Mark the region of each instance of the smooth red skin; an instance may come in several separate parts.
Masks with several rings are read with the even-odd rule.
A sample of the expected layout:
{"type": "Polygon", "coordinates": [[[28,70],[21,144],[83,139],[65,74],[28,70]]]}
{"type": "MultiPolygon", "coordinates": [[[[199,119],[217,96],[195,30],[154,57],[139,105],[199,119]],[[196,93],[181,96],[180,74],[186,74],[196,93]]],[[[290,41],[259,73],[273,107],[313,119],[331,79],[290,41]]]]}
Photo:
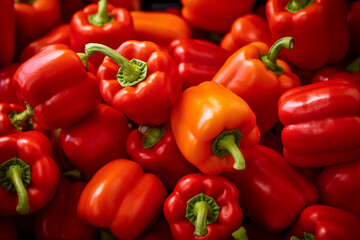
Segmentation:
{"type": "Polygon", "coordinates": [[[45,35],[28,44],[25,48],[21,53],[20,58],[20,62],[24,62],[25,61],[34,55],[38,52],[44,47],[51,44],[60,43],[70,46],[70,25],[68,23],[64,24],[58,25],[53,28],[45,35]]]}
{"type": "Polygon", "coordinates": [[[0,29],[1,33],[0,44],[0,50],[1,54],[0,59],[0,66],[2,66],[11,63],[14,57],[15,51],[15,15],[14,0],[2,0],[0,3],[0,29]]]}
{"type": "Polygon", "coordinates": [[[316,240],[350,240],[357,239],[360,233],[360,217],[357,216],[349,212],[335,208],[330,206],[322,205],[313,205],[305,208],[302,212],[298,219],[291,228],[287,234],[286,240],[287,239],[294,235],[300,238],[303,232],[306,232],[314,235],[316,240]]]}
{"type": "Polygon", "coordinates": [[[0,225],[1,239],[6,240],[18,240],[18,237],[16,224],[13,218],[9,217],[0,217],[0,225]]]}
{"type": "Polygon", "coordinates": [[[315,185],[311,182],[299,171],[288,164],[281,154],[270,148],[262,145],[258,145],[249,150],[246,159],[246,170],[224,173],[222,175],[233,182],[241,193],[247,194],[240,194],[239,203],[245,215],[265,230],[270,232],[277,233],[287,228],[294,222],[305,206],[316,203],[318,199],[318,193],[315,185]]]}
{"type": "Polygon", "coordinates": [[[161,214],[163,204],[167,195],[165,187],[156,175],[149,173],[144,173],[140,165],[133,161],[126,159],[117,159],[110,162],[100,169],[87,184],[82,193],[79,200],[77,212],[80,218],[86,221],[91,225],[102,228],[109,228],[114,236],[120,239],[135,239],[149,230],[161,214]]]}
{"type": "Polygon", "coordinates": [[[62,148],[66,156],[69,160],[71,164],[81,172],[85,180],[89,181],[94,174],[103,166],[112,160],[118,158],[125,158],[128,156],[126,150],[125,144],[130,131],[127,118],[123,113],[108,105],[101,103],[95,108],[96,109],[80,121],[70,126],[61,129],[59,141],[62,148]]]}
{"type": "Polygon", "coordinates": [[[338,65],[333,65],[335,66],[327,66],[323,68],[322,68],[315,73],[312,79],[312,83],[324,81],[326,81],[339,78],[345,79],[356,82],[356,83],[360,84],[360,72],[352,72],[354,73],[347,72],[342,70],[342,66],[338,65]]]}
{"type": "Polygon", "coordinates": [[[98,229],[86,223],[79,218],[77,214],[77,205],[81,194],[87,183],[83,181],[72,182],[68,179],[64,177],[61,177],[57,191],[52,201],[46,206],[37,212],[35,214],[34,225],[35,235],[37,240],[51,240],[55,239],[64,240],[71,240],[75,239],[82,240],[93,240],[98,239],[99,232],[98,229]]]}
{"type": "Polygon", "coordinates": [[[14,103],[18,104],[19,102],[18,98],[17,97],[16,92],[12,85],[12,78],[14,74],[20,65],[20,63],[14,63],[16,62],[9,64],[7,64],[0,68],[0,102],[5,103],[14,103]]]}
{"type": "Polygon", "coordinates": [[[309,70],[315,70],[329,63],[335,63],[343,59],[348,52],[350,41],[350,37],[349,24],[347,20],[347,5],[346,1],[330,0],[315,0],[315,2],[306,8],[294,13],[288,12],[285,7],[289,0],[271,0],[266,2],[266,15],[273,42],[283,37],[292,36],[295,42],[295,47],[292,51],[286,50],[282,51],[281,56],[286,60],[298,67],[309,70]]]}
{"type": "Polygon", "coordinates": [[[359,206],[360,198],[360,159],[352,162],[328,167],[321,172],[316,180],[316,185],[319,191],[319,195],[320,203],[331,206],[351,212],[356,215],[360,217],[360,204],[359,206]]]}
{"type": "Polygon", "coordinates": [[[121,111],[131,120],[139,125],[144,124],[161,125],[169,121],[171,109],[181,92],[181,82],[176,63],[168,53],[161,51],[159,46],[153,42],[132,40],[122,44],[116,51],[126,58],[131,59],[135,58],[147,62],[147,77],[141,82],[133,86],[127,87],[122,87],[116,79],[116,75],[119,69],[118,65],[106,56],[98,71],[97,76],[100,82],[100,91],[104,101],[121,111]]]}
{"type": "MultiPolygon", "coordinates": [[[[49,139],[42,133],[38,131],[30,131],[22,133],[17,133],[0,137],[0,164],[14,157],[18,157],[19,158],[31,167],[31,183],[26,188],[28,193],[30,210],[29,214],[38,210],[48,204],[55,194],[59,180],[60,175],[60,171],[53,158],[52,148],[49,139]]],[[[18,201],[16,192],[7,192],[4,188],[0,187],[0,215],[5,216],[18,215],[16,208],[18,201]]]]}
{"type": "Polygon", "coordinates": [[[351,35],[350,42],[350,48],[349,52],[350,56],[351,54],[355,56],[356,57],[360,55],[360,48],[359,44],[360,40],[360,31],[359,27],[360,23],[360,1],[354,1],[350,4],[350,8],[347,15],[350,27],[350,37],[351,35]]]}
{"type": "Polygon", "coordinates": [[[34,110],[35,115],[41,128],[48,130],[65,127],[74,124],[95,109],[101,98],[99,91],[98,82],[96,77],[93,73],[87,72],[81,60],[75,52],[69,49],[65,49],[63,44],[51,45],[42,50],[30,59],[22,64],[15,73],[13,79],[13,86],[20,98],[27,102],[34,110]]]}
{"type": "Polygon", "coordinates": [[[264,18],[256,14],[248,13],[238,18],[232,23],[231,30],[225,34],[220,43],[221,47],[233,53],[240,48],[253,42],[257,42],[258,41],[266,43],[269,47],[273,43],[268,25],[264,18]]]}
{"type": "Polygon", "coordinates": [[[198,240],[217,239],[225,239],[234,231],[240,227],[243,219],[242,211],[238,203],[239,193],[234,184],[220,176],[212,176],[199,173],[185,175],[182,179],[181,178],[171,194],[166,198],[163,209],[165,217],[170,227],[174,239],[194,239],[198,240]],[[193,197],[201,193],[203,193],[211,197],[216,201],[220,208],[219,216],[217,222],[207,225],[208,232],[204,237],[194,236],[194,225],[185,217],[186,209],[186,202],[193,197]]]}
{"type": "MultiPolygon", "coordinates": [[[[88,43],[98,43],[103,44],[111,48],[117,48],[124,42],[133,38],[134,27],[132,18],[129,11],[124,8],[117,8],[110,4],[108,4],[108,13],[111,14],[114,20],[102,26],[92,25],[88,20],[89,15],[97,14],[98,8],[98,4],[89,4],[82,10],[75,13],[71,19],[70,24],[70,36],[71,48],[75,51],[80,52],[84,52],[85,45],[88,43]]],[[[89,58],[96,68],[101,64],[104,58],[104,55],[100,53],[96,53],[91,57],[89,58]]]]}
{"type": "Polygon", "coordinates": [[[15,17],[16,21],[15,26],[15,34],[16,50],[18,56],[21,52],[29,43],[43,36],[54,27],[61,23],[61,14],[59,5],[58,0],[36,0],[33,4],[19,3],[14,2],[15,8],[15,17]]]}
{"type": "Polygon", "coordinates": [[[282,131],[282,140],[284,147],[284,156],[292,165],[300,167],[320,167],[355,160],[357,160],[360,153],[360,142],[358,137],[360,133],[360,86],[354,82],[340,79],[329,81],[319,82],[289,90],[282,95],[279,100],[279,117],[281,122],[285,126],[282,131]]]}
{"type": "Polygon", "coordinates": [[[168,190],[172,191],[179,180],[184,176],[191,173],[196,173],[200,171],[187,161],[181,153],[177,145],[169,124],[167,124],[165,133],[156,145],[150,148],[144,148],[142,144],[143,134],[137,129],[132,130],[127,139],[126,146],[127,152],[132,159],[141,165],[144,171],[153,173],[160,178],[168,190]]]}
{"type": "Polygon", "coordinates": [[[157,222],[155,226],[154,225],[150,231],[150,232],[139,238],[139,240],[169,240],[173,239],[169,225],[166,220],[161,220],[157,222]]]}
{"type": "Polygon", "coordinates": [[[230,55],[228,51],[223,49],[217,45],[211,42],[205,40],[197,39],[178,39],[174,40],[170,43],[168,48],[168,52],[174,59],[178,66],[179,71],[182,84],[182,90],[184,90],[191,86],[195,86],[204,81],[210,81],[215,75],[230,55]]]}

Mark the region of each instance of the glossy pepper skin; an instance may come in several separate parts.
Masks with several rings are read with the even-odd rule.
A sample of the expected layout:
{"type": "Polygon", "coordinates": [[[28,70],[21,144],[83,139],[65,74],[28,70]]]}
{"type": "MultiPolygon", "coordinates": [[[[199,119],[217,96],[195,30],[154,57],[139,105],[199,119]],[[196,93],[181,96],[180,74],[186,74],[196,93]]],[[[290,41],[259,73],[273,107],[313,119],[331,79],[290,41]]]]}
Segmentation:
{"type": "Polygon", "coordinates": [[[360,85],[351,81],[340,79],[334,79],[330,81],[320,82],[291,89],[284,93],[279,100],[279,118],[284,127],[281,134],[282,142],[284,146],[283,153],[286,160],[294,166],[308,168],[321,167],[358,160],[360,155],[360,143],[359,139],[360,131],[360,85]]]}
{"type": "Polygon", "coordinates": [[[16,62],[13,63],[5,65],[0,68],[0,102],[5,103],[14,103],[18,104],[19,102],[16,92],[12,85],[12,79],[14,74],[20,65],[20,63],[16,62]]]}
{"type": "Polygon", "coordinates": [[[14,0],[4,0],[0,2],[0,29],[2,36],[0,39],[0,50],[1,54],[0,59],[0,66],[8,64],[12,62],[15,54],[15,15],[14,0]]]}
{"type": "Polygon", "coordinates": [[[120,239],[135,239],[151,227],[156,221],[160,215],[164,201],[167,195],[166,190],[163,184],[154,174],[148,173],[144,173],[140,165],[133,161],[126,159],[117,159],[108,163],[97,172],[85,187],[80,197],[77,212],[80,218],[94,226],[104,228],[109,228],[113,235],[120,239]]]}
{"type": "Polygon", "coordinates": [[[186,175],[178,182],[174,190],[166,199],[163,209],[165,217],[170,227],[174,239],[225,239],[241,226],[243,218],[242,211],[238,203],[239,193],[234,184],[220,176],[211,176],[198,173],[186,175]]]}
{"type": "Polygon", "coordinates": [[[347,5],[346,1],[328,0],[271,0],[266,2],[266,16],[273,41],[286,36],[292,36],[296,43],[296,48],[292,51],[283,51],[284,58],[299,68],[310,70],[315,70],[327,64],[335,63],[343,59],[348,52],[350,41],[350,37],[349,24],[347,20],[347,5]]]}
{"type": "Polygon", "coordinates": [[[170,42],[168,49],[168,52],[174,59],[178,66],[179,71],[182,84],[182,91],[192,86],[198,85],[200,83],[205,81],[209,81],[213,78],[229,56],[230,56],[230,52],[223,49],[214,43],[205,40],[197,39],[176,39],[170,42]]]}
{"type": "Polygon", "coordinates": [[[225,34],[221,40],[220,45],[223,48],[233,53],[242,47],[249,44],[253,42],[263,42],[270,46],[273,44],[269,28],[267,23],[265,19],[259,15],[252,13],[248,13],[238,18],[232,23],[230,31],[225,34]]]}
{"type": "Polygon", "coordinates": [[[77,207],[80,196],[87,183],[83,181],[78,181],[72,182],[68,179],[64,177],[61,177],[59,183],[56,193],[52,201],[46,206],[34,214],[34,227],[35,235],[37,240],[50,240],[54,239],[69,240],[75,239],[82,240],[94,240],[98,239],[99,235],[98,229],[80,220],[77,214],[77,207]]]}
{"type": "Polygon", "coordinates": [[[311,182],[300,172],[288,164],[281,154],[270,148],[262,145],[257,145],[248,151],[246,160],[247,166],[245,170],[232,172],[223,173],[222,176],[233,182],[239,191],[247,194],[240,194],[239,199],[239,203],[245,215],[265,230],[274,233],[280,232],[290,226],[295,221],[297,217],[306,206],[317,202],[318,198],[318,193],[315,185],[311,182]]]}
{"type": "Polygon", "coordinates": [[[128,126],[128,121],[125,115],[121,112],[112,107],[102,103],[100,103],[93,112],[92,112],[80,121],[68,127],[65,127],[60,130],[59,139],[59,143],[71,164],[81,172],[85,181],[89,181],[94,174],[104,165],[114,159],[119,158],[125,158],[128,156],[125,148],[126,140],[130,132],[130,128],[128,126]]]}
{"type": "Polygon", "coordinates": [[[280,51],[283,51],[283,48],[295,48],[291,38],[282,38],[275,43],[271,49],[265,43],[259,42],[251,43],[239,49],[231,55],[213,78],[212,81],[221,84],[246,101],[254,112],[256,116],[256,120],[260,130],[261,134],[263,134],[270,130],[278,121],[278,100],[282,93],[289,89],[296,87],[300,85],[300,81],[297,75],[292,72],[290,66],[285,62],[277,58],[280,51]]]}
{"type": "Polygon", "coordinates": [[[181,92],[181,82],[176,63],[169,54],[161,50],[157,44],[147,41],[142,41],[133,40],[123,43],[116,51],[94,44],[88,44],[86,47],[87,54],[97,51],[104,51],[112,57],[105,57],[104,61],[100,66],[98,70],[97,76],[100,82],[100,90],[103,100],[125,114],[129,119],[138,124],[160,125],[166,123],[170,117],[170,113],[175,101],[181,92]],[[127,59],[135,59],[132,63],[127,59]],[[118,74],[121,70],[123,74],[118,74]]]}
{"type": "Polygon", "coordinates": [[[127,152],[132,159],[141,165],[144,171],[153,173],[159,177],[169,191],[173,190],[177,182],[185,175],[198,172],[197,168],[190,164],[181,153],[177,145],[169,123],[163,126],[153,127],[146,125],[142,125],[137,129],[132,130],[127,139],[126,144],[127,152]]]}
{"type": "Polygon", "coordinates": [[[243,0],[239,1],[235,0],[226,0],[222,1],[212,0],[181,0],[182,7],[182,11],[181,13],[184,19],[197,28],[210,32],[217,33],[225,33],[230,30],[231,25],[235,19],[244,14],[248,13],[252,11],[256,0],[243,0]]]}
{"type": "Polygon", "coordinates": [[[360,159],[352,162],[340,164],[333,166],[326,167],[319,175],[316,180],[316,185],[319,191],[320,203],[331,206],[351,212],[356,215],[360,217],[360,208],[359,204],[360,198],[360,159]]]}
{"type": "Polygon", "coordinates": [[[19,214],[23,215],[32,213],[47,205],[53,197],[56,191],[59,180],[60,171],[53,158],[51,143],[45,135],[38,131],[28,131],[28,132],[12,134],[0,137],[0,173],[1,177],[0,198],[2,199],[0,203],[0,215],[5,216],[17,215],[19,214]],[[14,181],[19,181],[15,184],[17,189],[15,191],[14,181]]]}
{"type": "Polygon", "coordinates": [[[245,101],[235,94],[221,85],[211,81],[206,81],[196,86],[188,88],[181,94],[172,110],[171,117],[171,126],[177,144],[184,157],[204,174],[216,175],[225,171],[232,171],[245,168],[245,163],[243,155],[246,155],[246,151],[254,146],[259,142],[260,134],[256,122],[255,116],[249,106],[245,101]]]}
{"type": "Polygon", "coordinates": [[[100,101],[101,97],[99,92],[98,81],[95,75],[87,71],[81,59],[74,51],[64,48],[65,45],[61,44],[46,48],[38,53],[20,66],[14,75],[13,80],[13,85],[15,90],[20,98],[28,103],[32,108],[41,128],[48,130],[65,127],[75,123],[92,111],[100,101]]]}
{"type": "Polygon", "coordinates": [[[345,240],[350,240],[357,239],[360,233],[360,217],[346,211],[342,210],[332,207],[324,205],[312,205],[304,209],[300,215],[299,218],[289,231],[288,236],[297,236],[290,240],[297,240],[301,238],[305,232],[308,238],[305,239],[315,240],[336,240],[340,239],[345,240]]]}

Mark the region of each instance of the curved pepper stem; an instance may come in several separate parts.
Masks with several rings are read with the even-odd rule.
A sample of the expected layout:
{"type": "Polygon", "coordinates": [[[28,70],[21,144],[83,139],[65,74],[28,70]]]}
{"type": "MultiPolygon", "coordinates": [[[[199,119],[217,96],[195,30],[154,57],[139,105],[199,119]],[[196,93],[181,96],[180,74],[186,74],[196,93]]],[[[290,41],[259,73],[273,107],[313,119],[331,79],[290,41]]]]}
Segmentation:
{"type": "Polygon", "coordinates": [[[246,230],[242,225],[240,228],[236,230],[232,233],[232,237],[236,240],[248,240],[248,238],[246,234],[246,230]]]}
{"type": "Polygon", "coordinates": [[[77,53],[77,54],[81,60],[87,71],[88,71],[88,56],[84,53],[77,53]]]}
{"type": "Polygon", "coordinates": [[[294,39],[291,37],[283,37],[274,43],[270,49],[267,55],[261,55],[260,58],[264,63],[268,69],[272,71],[277,75],[281,75],[283,72],[283,70],[280,65],[277,64],[276,61],[281,50],[285,48],[289,50],[295,49],[294,48],[294,39]]]}
{"type": "Polygon", "coordinates": [[[285,9],[289,11],[290,12],[295,13],[303,9],[304,9],[313,3],[314,3],[314,0],[290,0],[286,6],[285,9]]]}
{"type": "Polygon", "coordinates": [[[147,67],[146,63],[140,60],[134,59],[130,61],[124,57],[116,51],[102,44],[94,43],[89,43],[85,45],[85,51],[86,55],[91,56],[95,53],[99,52],[109,57],[119,65],[120,67],[116,77],[119,83],[122,87],[131,86],[136,84],[144,80],[147,74],[147,67]]]}
{"type": "Polygon", "coordinates": [[[29,204],[29,199],[28,194],[26,188],[31,182],[31,173],[30,166],[17,157],[15,157],[5,162],[0,165],[0,185],[8,191],[16,191],[18,196],[18,204],[16,208],[17,212],[22,215],[28,214],[30,209],[29,204]]]}
{"type": "Polygon", "coordinates": [[[360,57],[357,58],[352,62],[348,65],[343,68],[344,71],[351,73],[360,72],[360,57]]]}
{"type": "Polygon", "coordinates": [[[304,232],[302,236],[301,235],[301,239],[297,238],[296,236],[293,236],[289,239],[292,240],[315,240],[315,236],[309,233],[304,232]]]}
{"type": "Polygon", "coordinates": [[[35,115],[32,107],[26,103],[26,107],[28,107],[23,112],[19,112],[15,111],[10,113],[9,116],[9,118],[14,127],[21,132],[26,130],[24,128],[26,124],[27,125],[29,126],[29,129],[33,129],[33,124],[31,120],[31,117],[35,117],[35,115]]]}
{"type": "Polygon", "coordinates": [[[112,21],[114,21],[114,19],[111,14],[108,13],[107,4],[107,0],[99,0],[98,5],[98,12],[95,14],[89,15],[88,18],[89,23],[93,24],[91,25],[102,26],[112,21]]]}
{"type": "Polygon", "coordinates": [[[143,135],[142,144],[144,148],[150,148],[154,146],[160,141],[164,134],[166,129],[165,128],[164,126],[156,127],[151,127],[148,125],[140,125],[139,128],[140,133],[144,134],[143,135]]]}

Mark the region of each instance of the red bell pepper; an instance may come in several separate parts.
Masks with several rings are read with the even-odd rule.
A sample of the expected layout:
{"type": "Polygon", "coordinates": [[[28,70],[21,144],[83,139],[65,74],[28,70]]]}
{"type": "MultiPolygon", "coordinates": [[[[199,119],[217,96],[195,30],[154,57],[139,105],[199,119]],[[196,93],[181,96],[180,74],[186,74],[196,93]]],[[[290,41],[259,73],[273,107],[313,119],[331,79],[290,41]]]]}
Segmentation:
{"type": "Polygon", "coordinates": [[[40,127],[47,130],[65,127],[75,123],[84,117],[94,109],[100,101],[101,97],[99,91],[98,81],[95,75],[87,71],[80,57],[73,51],[69,49],[65,49],[63,44],[58,45],[51,45],[38,53],[19,67],[13,78],[13,85],[20,98],[27,102],[33,108],[35,116],[38,120],[40,127]]]}
{"type": "Polygon", "coordinates": [[[20,63],[14,63],[16,62],[9,64],[4,66],[0,68],[0,102],[5,103],[13,103],[18,104],[19,102],[18,98],[14,89],[12,85],[12,79],[14,74],[20,65],[20,63]]]}
{"type": "Polygon", "coordinates": [[[98,76],[100,83],[100,91],[103,98],[106,102],[122,112],[131,120],[139,125],[143,124],[160,125],[165,123],[169,120],[172,107],[181,92],[181,82],[176,64],[170,55],[160,49],[158,45],[152,42],[145,41],[141,42],[134,40],[125,42],[115,51],[103,45],[95,44],[87,44],[85,49],[87,54],[91,56],[95,52],[102,52],[109,56],[105,58],[98,70],[98,76]]]}
{"type": "Polygon", "coordinates": [[[44,134],[38,131],[28,131],[28,132],[12,134],[0,137],[0,192],[0,215],[5,216],[20,214],[28,214],[36,211],[48,204],[55,194],[59,179],[60,172],[54,160],[50,141],[44,134]]]}
{"type": "Polygon", "coordinates": [[[230,52],[223,49],[214,43],[205,40],[197,39],[177,39],[172,41],[169,45],[168,49],[168,53],[173,57],[177,64],[182,84],[183,91],[189,87],[197,85],[202,82],[209,81],[213,78],[229,56],[230,56],[230,52]]]}
{"type": "Polygon", "coordinates": [[[13,60],[15,52],[15,15],[14,0],[2,0],[0,3],[0,29],[1,33],[0,44],[0,50],[1,54],[0,59],[0,66],[2,66],[11,63],[13,60]]]}
{"type": "Polygon", "coordinates": [[[25,48],[21,53],[20,57],[20,61],[23,62],[25,61],[34,55],[38,52],[44,47],[51,44],[60,43],[70,46],[70,25],[68,24],[62,24],[53,28],[45,35],[28,44],[25,48]]]}
{"type": "Polygon", "coordinates": [[[128,157],[125,146],[127,138],[130,132],[127,119],[123,113],[105,104],[101,103],[96,107],[94,111],[81,120],[71,126],[62,128],[59,137],[60,144],[66,156],[72,165],[80,171],[86,181],[89,181],[94,174],[104,165],[114,159],[119,158],[124,158],[128,157]]]}
{"type": "Polygon", "coordinates": [[[289,231],[287,240],[292,236],[291,240],[307,239],[312,240],[351,240],[358,239],[360,232],[360,217],[346,211],[342,210],[332,207],[324,205],[313,205],[304,209],[296,222],[289,231]]]}
{"type": "Polygon", "coordinates": [[[156,127],[151,127],[147,125],[142,125],[137,129],[132,130],[127,139],[126,146],[127,152],[132,159],[141,165],[144,171],[153,173],[159,177],[169,191],[173,190],[177,182],[185,175],[198,172],[197,168],[190,164],[181,153],[175,141],[170,124],[156,127]]]}
{"type": "Polygon", "coordinates": [[[360,159],[352,162],[326,167],[319,175],[316,180],[316,185],[319,191],[320,203],[331,206],[351,212],[356,215],[360,217],[360,193],[359,189],[360,183],[360,159]]]}
{"type": "Polygon", "coordinates": [[[253,42],[264,42],[270,47],[273,43],[268,25],[265,19],[258,15],[252,13],[248,13],[236,19],[232,24],[230,31],[225,34],[220,42],[220,46],[225,49],[233,53],[242,47],[249,44],[253,42]]]}
{"type": "Polygon", "coordinates": [[[294,166],[307,168],[320,167],[347,162],[359,159],[360,153],[360,143],[359,139],[360,133],[360,85],[351,81],[339,79],[334,79],[329,81],[315,83],[288,90],[279,98],[279,117],[284,127],[282,131],[282,140],[284,147],[283,153],[286,160],[294,166]]]}
{"type": "MultiPolygon", "coordinates": [[[[133,21],[129,11],[124,8],[117,8],[110,4],[107,4],[107,0],[101,0],[96,4],[89,4],[82,10],[75,13],[72,18],[70,24],[71,33],[70,36],[71,45],[72,49],[78,52],[83,52],[85,44],[94,42],[95,43],[100,43],[108,46],[111,48],[117,48],[124,42],[133,38],[133,21]]],[[[97,54],[89,58],[96,68],[101,64],[104,58],[103,54],[97,54]]]]}
{"type": "Polygon", "coordinates": [[[259,42],[255,42],[247,45],[232,54],[217,73],[212,80],[224,86],[245,100],[254,112],[256,116],[256,121],[261,133],[263,134],[270,130],[278,121],[278,100],[281,94],[287,90],[300,85],[299,79],[291,70],[288,64],[281,60],[277,59],[279,52],[285,48],[290,49],[294,49],[294,43],[292,37],[285,37],[277,41],[270,49],[265,43],[259,42]]]}
{"type": "Polygon", "coordinates": [[[77,212],[80,218],[94,226],[102,228],[109,228],[112,234],[119,239],[136,239],[153,225],[160,215],[164,201],[167,195],[165,187],[161,181],[154,174],[148,173],[144,173],[140,165],[133,161],[125,159],[117,159],[108,163],[97,172],[85,187],[80,197],[77,212]]]}
{"type": "Polygon", "coordinates": [[[80,196],[87,183],[82,181],[71,182],[70,180],[64,177],[61,177],[57,191],[52,201],[45,207],[35,213],[34,220],[34,225],[35,235],[37,240],[51,240],[55,239],[70,240],[74,239],[83,240],[96,240],[99,236],[99,230],[79,219],[77,212],[77,207],[80,196]]]}
{"type": "Polygon", "coordinates": [[[169,225],[166,220],[160,220],[162,221],[158,221],[155,226],[153,226],[151,230],[146,234],[138,239],[141,240],[171,240],[173,239],[169,225]]]}
{"type": "Polygon", "coordinates": [[[360,31],[359,27],[360,23],[360,1],[352,1],[349,6],[348,15],[347,15],[350,27],[350,47],[349,54],[354,56],[355,57],[360,56],[360,48],[359,44],[360,40],[360,31]]]}
{"type": "Polygon", "coordinates": [[[184,19],[197,28],[210,32],[217,33],[225,33],[231,29],[231,25],[236,18],[252,11],[256,0],[226,0],[222,1],[214,0],[181,0],[182,8],[182,15],[184,19]]]}
{"type": "Polygon", "coordinates": [[[292,51],[283,51],[283,58],[302,69],[315,70],[327,64],[338,62],[344,58],[348,51],[350,42],[350,37],[349,24],[347,20],[347,5],[346,1],[332,0],[268,0],[266,6],[266,15],[273,41],[286,36],[292,36],[296,43],[296,48],[292,51]]]}
{"type": "Polygon", "coordinates": [[[0,220],[0,226],[1,238],[4,240],[18,240],[18,237],[16,224],[14,220],[10,217],[2,217],[1,215],[0,220]]]}
{"type": "Polygon", "coordinates": [[[239,192],[231,182],[220,176],[210,176],[199,173],[186,175],[179,181],[171,194],[166,198],[163,209],[165,217],[170,227],[174,239],[225,239],[241,226],[243,218],[242,211],[238,203],[239,192]]]}
{"type": "Polygon", "coordinates": [[[316,203],[318,199],[318,193],[315,185],[311,182],[300,172],[288,164],[281,154],[270,148],[262,145],[258,145],[248,151],[246,162],[247,166],[245,170],[241,171],[229,172],[223,173],[222,176],[232,181],[236,186],[240,193],[247,193],[239,195],[239,203],[245,215],[265,230],[274,233],[279,232],[287,228],[294,222],[305,206],[316,203]]]}

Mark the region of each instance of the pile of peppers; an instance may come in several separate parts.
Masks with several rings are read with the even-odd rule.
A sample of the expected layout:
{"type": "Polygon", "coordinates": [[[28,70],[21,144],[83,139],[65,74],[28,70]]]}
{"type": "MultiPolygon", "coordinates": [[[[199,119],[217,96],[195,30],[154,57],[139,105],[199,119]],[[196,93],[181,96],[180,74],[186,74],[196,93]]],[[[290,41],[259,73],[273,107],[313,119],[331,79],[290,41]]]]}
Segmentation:
{"type": "Polygon", "coordinates": [[[168,1],[144,0],[0,0],[0,240],[102,240],[106,239],[139,240],[356,240],[360,234],[360,0],[172,0],[168,1]]]}

